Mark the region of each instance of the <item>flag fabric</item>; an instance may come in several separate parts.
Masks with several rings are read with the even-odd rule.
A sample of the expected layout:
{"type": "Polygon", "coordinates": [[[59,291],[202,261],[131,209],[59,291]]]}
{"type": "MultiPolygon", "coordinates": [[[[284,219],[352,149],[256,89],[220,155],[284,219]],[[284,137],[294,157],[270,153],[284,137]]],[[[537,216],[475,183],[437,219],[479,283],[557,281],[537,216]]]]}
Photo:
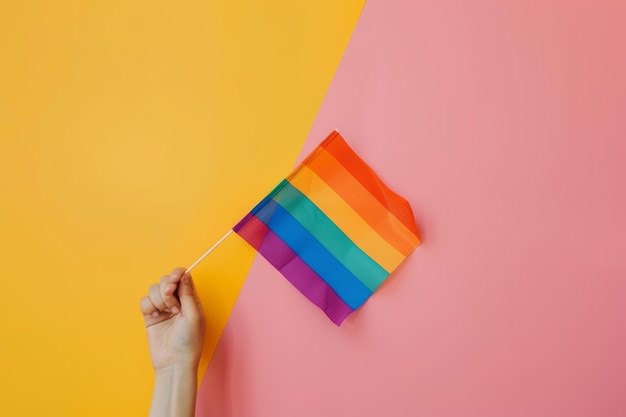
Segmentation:
{"type": "Polygon", "coordinates": [[[304,159],[288,177],[283,180],[249,213],[232,229],[251,245],[306,297],[323,310],[336,325],[340,325],[349,314],[361,306],[391,273],[420,243],[412,211],[408,202],[388,188],[371,168],[352,150],[337,131],[333,131],[313,152],[304,159]]]}

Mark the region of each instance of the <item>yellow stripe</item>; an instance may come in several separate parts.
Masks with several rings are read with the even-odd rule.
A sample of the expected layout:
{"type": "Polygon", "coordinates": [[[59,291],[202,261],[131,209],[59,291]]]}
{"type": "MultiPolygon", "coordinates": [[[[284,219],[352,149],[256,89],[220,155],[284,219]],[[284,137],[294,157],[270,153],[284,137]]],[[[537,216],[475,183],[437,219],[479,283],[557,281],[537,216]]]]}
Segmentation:
{"type": "Polygon", "coordinates": [[[383,238],[353,209],[330,187],[316,174],[306,166],[301,166],[299,172],[288,181],[306,196],[321,210],[362,250],[386,270],[391,273],[406,257],[383,238]]]}

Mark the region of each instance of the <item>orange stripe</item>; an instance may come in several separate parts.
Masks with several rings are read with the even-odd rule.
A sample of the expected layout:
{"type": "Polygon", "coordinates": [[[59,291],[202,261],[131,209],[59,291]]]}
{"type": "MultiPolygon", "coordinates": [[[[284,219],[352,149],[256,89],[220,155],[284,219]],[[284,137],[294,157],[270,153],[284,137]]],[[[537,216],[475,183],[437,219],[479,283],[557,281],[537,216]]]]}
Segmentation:
{"type": "Polygon", "coordinates": [[[339,161],[354,178],[358,181],[384,206],[417,236],[418,232],[414,219],[413,213],[409,204],[406,200],[388,188],[373,170],[354,152],[337,131],[333,131],[321,145],[325,149],[339,161]]]}
{"type": "MultiPolygon", "coordinates": [[[[415,233],[411,230],[391,212],[356,179],[350,173],[337,159],[322,147],[318,147],[310,157],[302,162],[318,175],[325,182],[350,206],[384,239],[404,255],[409,255],[420,242],[415,233]]],[[[297,175],[298,168],[292,175],[297,175]]]]}
{"type": "Polygon", "coordinates": [[[290,179],[290,183],[306,196],[355,244],[388,272],[392,272],[406,257],[378,233],[325,182],[305,165],[300,167],[297,174],[290,179]]]}

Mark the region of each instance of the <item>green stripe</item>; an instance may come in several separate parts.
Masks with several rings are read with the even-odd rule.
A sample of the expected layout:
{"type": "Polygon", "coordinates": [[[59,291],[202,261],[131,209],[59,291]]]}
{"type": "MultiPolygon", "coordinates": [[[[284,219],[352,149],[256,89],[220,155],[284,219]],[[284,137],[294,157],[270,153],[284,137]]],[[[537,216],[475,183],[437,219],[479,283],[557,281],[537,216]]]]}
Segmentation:
{"type": "Polygon", "coordinates": [[[312,201],[290,183],[286,182],[283,188],[271,197],[293,217],[310,233],[339,261],[371,291],[375,291],[389,274],[389,273],[349,239],[312,201]]]}

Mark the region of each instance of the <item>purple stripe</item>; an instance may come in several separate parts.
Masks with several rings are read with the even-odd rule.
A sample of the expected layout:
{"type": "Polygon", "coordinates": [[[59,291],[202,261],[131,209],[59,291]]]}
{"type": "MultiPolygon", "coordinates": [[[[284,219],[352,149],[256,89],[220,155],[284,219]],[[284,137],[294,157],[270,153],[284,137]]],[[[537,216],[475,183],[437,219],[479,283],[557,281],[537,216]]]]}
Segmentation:
{"type": "Polygon", "coordinates": [[[240,226],[236,232],[258,250],[264,258],[278,270],[304,295],[312,302],[322,309],[325,313],[338,327],[353,310],[340,298],[330,286],[313,271],[310,267],[273,232],[255,216],[248,217],[246,222],[240,222],[240,226]],[[262,239],[260,245],[256,242],[262,239]]]}

